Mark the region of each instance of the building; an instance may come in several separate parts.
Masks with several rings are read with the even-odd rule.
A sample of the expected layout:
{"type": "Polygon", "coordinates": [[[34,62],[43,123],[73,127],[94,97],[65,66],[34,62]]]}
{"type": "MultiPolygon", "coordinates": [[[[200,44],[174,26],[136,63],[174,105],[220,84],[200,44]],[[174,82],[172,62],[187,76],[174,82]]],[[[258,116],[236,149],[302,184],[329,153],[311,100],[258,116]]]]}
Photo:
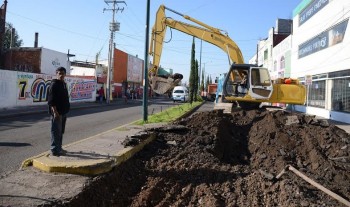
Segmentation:
{"type": "MultiPolygon", "coordinates": [[[[258,65],[269,69],[272,79],[275,79],[281,76],[284,72],[285,65],[278,64],[281,62],[275,59],[274,53],[273,49],[291,35],[292,27],[292,20],[286,19],[277,19],[275,28],[271,28],[268,33],[268,37],[264,39],[259,41],[257,45],[257,54],[253,58],[249,60],[249,63],[258,65]]],[[[286,58],[283,54],[281,58],[286,58]]]]}
{"type": "Polygon", "coordinates": [[[6,51],[4,55],[4,67],[8,70],[12,70],[16,71],[36,73],[47,74],[51,75],[56,73],[55,70],[61,66],[67,68],[67,74],[70,75],[70,62],[67,54],[41,47],[20,47],[16,48],[11,48],[6,51]]]}
{"type": "Polygon", "coordinates": [[[113,73],[112,78],[114,82],[113,87],[114,85],[114,90],[113,97],[121,97],[127,94],[127,91],[135,91],[138,95],[142,94],[143,85],[143,81],[144,61],[136,56],[131,55],[124,52],[116,48],[114,49],[113,68],[113,73]]]}
{"type": "Polygon", "coordinates": [[[71,64],[70,70],[70,74],[73,76],[89,76],[96,77],[96,65],[95,63],[80,61],[72,61],[71,64]]]}
{"type": "Polygon", "coordinates": [[[287,77],[297,78],[308,87],[307,103],[303,106],[298,105],[294,107],[296,110],[310,114],[343,122],[350,123],[350,32],[347,28],[350,15],[350,2],[347,0],[304,0],[293,10],[293,20],[277,20],[276,25],[276,30],[272,27],[267,38],[259,41],[257,47],[257,53],[249,61],[249,63],[258,65],[269,69],[272,79],[287,77]],[[280,34],[279,38],[276,34],[280,34]]]}
{"type": "Polygon", "coordinates": [[[350,123],[350,32],[347,28],[350,15],[350,4],[349,0],[303,0],[293,12],[293,31],[291,56],[292,70],[291,76],[297,77],[308,86],[308,96],[306,106],[296,106],[297,110],[327,118],[348,123],[350,123]]]}

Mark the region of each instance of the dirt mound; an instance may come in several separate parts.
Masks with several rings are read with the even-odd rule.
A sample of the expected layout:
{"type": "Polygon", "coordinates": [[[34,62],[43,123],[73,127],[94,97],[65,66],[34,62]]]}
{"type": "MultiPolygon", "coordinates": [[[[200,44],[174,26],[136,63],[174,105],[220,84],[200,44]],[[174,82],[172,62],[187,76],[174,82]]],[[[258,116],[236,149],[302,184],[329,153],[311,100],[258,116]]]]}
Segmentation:
{"type": "Polygon", "coordinates": [[[108,174],[94,178],[81,194],[63,205],[76,206],[87,204],[97,206],[342,206],[339,202],[309,184],[291,172],[284,174],[279,181],[272,178],[288,165],[292,165],[314,180],[346,199],[350,201],[350,136],[344,131],[334,126],[307,116],[291,114],[284,111],[269,111],[262,109],[260,110],[240,111],[229,114],[224,114],[220,111],[203,112],[195,114],[191,117],[180,121],[171,126],[155,130],[157,139],[128,161],[108,174]]]}

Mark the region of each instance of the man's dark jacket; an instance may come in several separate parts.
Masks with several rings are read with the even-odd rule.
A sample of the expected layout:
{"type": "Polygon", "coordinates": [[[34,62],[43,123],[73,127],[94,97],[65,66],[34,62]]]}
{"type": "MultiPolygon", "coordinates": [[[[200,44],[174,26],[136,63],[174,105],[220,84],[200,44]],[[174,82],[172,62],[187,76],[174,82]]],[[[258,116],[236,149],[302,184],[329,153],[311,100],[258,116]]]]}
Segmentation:
{"type": "Polygon", "coordinates": [[[67,88],[65,82],[57,79],[53,79],[51,82],[51,85],[49,89],[48,100],[49,109],[49,113],[52,114],[51,106],[56,106],[56,108],[59,114],[62,115],[66,114],[69,112],[70,108],[69,97],[67,88]]]}

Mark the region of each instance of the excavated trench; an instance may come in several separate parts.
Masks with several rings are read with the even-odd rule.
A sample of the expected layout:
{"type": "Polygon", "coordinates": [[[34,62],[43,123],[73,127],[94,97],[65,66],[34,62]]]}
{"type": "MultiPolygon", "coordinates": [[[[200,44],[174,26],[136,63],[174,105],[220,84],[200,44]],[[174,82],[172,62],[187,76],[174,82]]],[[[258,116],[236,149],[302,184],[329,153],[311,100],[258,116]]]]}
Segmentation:
{"type": "Polygon", "coordinates": [[[224,115],[221,111],[201,112],[163,128],[152,130],[157,136],[156,140],[148,145],[141,151],[129,160],[119,166],[111,172],[91,179],[79,195],[68,201],[60,202],[58,206],[175,206],[343,206],[339,202],[316,188],[291,172],[286,172],[278,181],[274,177],[287,165],[291,165],[312,179],[345,199],[350,200],[350,136],[343,130],[324,121],[317,120],[312,117],[299,114],[293,114],[283,111],[270,111],[262,109],[259,110],[239,111],[224,115]]]}

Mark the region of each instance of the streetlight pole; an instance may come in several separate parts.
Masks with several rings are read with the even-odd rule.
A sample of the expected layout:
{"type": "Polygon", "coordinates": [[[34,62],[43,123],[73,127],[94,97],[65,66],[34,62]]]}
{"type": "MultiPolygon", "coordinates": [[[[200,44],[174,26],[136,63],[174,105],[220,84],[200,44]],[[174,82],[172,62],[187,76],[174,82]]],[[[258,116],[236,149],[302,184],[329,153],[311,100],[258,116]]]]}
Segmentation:
{"type": "Polygon", "coordinates": [[[111,3],[113,4],[113,8],[111,9],[104,9],[103,12],[107,10],[111,10],[113,14],[112,17],[112,22],[110,22],[110,24],[109,28],[111,32],[110,37],[109,45],[108,66],[107,78],[106,93],[106,103],[108,104],[110,103],[111,87],[111,79],[113,68],[113,62],[114,36],[115,31],[119,31],[120,27],[120,23],[115,21],[115,13],[119,11],[120,9],[121,13],[124,9],[124,8],[125,7],[121,8],[115,6],[119,3],[124,3],[125,5],[127,4],[123,1],[109,0],[104,0],[104,1],[108,6],[110,2],[111,3]]]}

